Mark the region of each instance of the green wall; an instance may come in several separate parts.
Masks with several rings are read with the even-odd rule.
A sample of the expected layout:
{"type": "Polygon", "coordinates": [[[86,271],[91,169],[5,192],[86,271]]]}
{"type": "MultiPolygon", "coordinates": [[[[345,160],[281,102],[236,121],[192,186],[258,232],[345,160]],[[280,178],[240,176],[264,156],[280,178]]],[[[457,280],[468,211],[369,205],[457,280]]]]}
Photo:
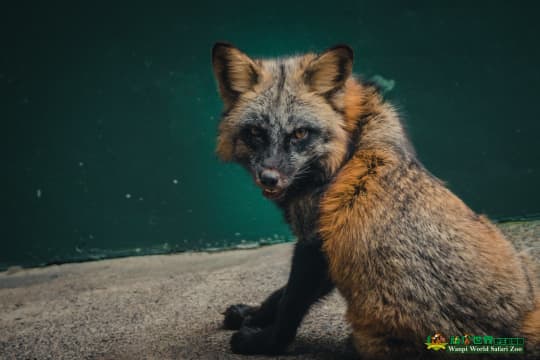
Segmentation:
{"type": "Polygon", "coordinates": [[[221,108],[210,66],[210,49],[215,40],[228,40],[255,56],[272,56],[322,49],[337,43],[349,43],[356,51],[355,71],[368,77],[379,76],[387,80],[389,97],[402,111],[421,160],[475,209],[497,219],[540,214],[540,159],[538,149],[540,129],[540,65],[538,9],[531,2],[382,1],[304,2],[214,2],[142,2],[120,5],[74,2],[66,3],[24,2],[3,6],[0,17],[0,84],[3,157],[0,269],[12,265],[33,265],[71,260],[207,248],[220,248],[242,243],[283,241],[291,237],[277,210],[265,199],[239,167],[219,163],[213,152],[217,124],[221,108]]]}

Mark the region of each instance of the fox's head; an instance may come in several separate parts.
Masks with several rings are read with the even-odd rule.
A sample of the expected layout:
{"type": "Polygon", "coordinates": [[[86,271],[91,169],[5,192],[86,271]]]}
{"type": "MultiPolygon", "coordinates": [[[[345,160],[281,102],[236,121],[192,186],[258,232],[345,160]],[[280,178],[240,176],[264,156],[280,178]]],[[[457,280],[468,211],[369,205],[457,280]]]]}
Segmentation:
{"type": "MultiPolygon", "coordinates": [[[[349,136],[346,112],[359,112],[354,106],[347,106],[347,101],[351,102],[351,96],[346,96],[347,89],[358,88],[359,84],[351,80],[353,52],[348,46],[335,46],[322,53],[275,59],[252,59],[230,44],[216,43],[213,49],[213,68],[224,104],[224,110],[218,133],[217,153],[222,160],[239,162],[251,173],[257,185],[261,187],[265,196],[272,199],[282,198],[293,187],[307,180],[311,181],[330,176],[339,168],[347,152],[349,136]]],[[[358,94],[352,101],[359,104],[358,94]]]]}

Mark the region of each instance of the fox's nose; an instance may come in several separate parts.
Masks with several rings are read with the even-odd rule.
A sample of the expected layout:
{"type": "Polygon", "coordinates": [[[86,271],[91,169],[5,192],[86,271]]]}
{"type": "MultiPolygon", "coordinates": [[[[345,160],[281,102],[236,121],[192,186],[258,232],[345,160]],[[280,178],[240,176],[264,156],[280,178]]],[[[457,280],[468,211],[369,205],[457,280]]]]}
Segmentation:
{"type": "Polygon", "coordinates": [[[275,170],[269,169],[265,169],[259,175],[261,183],[265,186],[272,187],[276,186],[279,180],[279,172],[275,170]]]}

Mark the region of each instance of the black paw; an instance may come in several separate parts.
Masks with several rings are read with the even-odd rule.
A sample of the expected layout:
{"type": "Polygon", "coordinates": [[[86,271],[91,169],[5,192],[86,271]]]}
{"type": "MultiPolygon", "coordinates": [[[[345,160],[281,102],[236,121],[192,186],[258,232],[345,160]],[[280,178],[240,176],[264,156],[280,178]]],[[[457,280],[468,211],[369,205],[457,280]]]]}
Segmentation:
{"type": "Polygon", "coordinates": [[[238,304],[229,306],[224,313],[224,319],[223,326],[225,329],[236,330],[240,329],[243,325],[247,324],[247,320],[251,319],[251,316],[258,308],[243,304],[238,304]]]}
{"type": "Polygon", "coordinates": [[[242,327],[239,331],[235,332],[232,337],[230,342],[232,351],[239,354],[274,354],[279,352],[281,350],[276,347],[271,346],[270,341],[271,332],[269,328],[263,329],[246,327],[242,327]]]}

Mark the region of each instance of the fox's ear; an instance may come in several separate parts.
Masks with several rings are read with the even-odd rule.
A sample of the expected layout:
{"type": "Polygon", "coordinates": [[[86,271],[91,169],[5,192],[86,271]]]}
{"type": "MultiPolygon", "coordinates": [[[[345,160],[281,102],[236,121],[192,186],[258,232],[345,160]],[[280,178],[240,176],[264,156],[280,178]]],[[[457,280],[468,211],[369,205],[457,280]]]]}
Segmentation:
{"type": "Polygon", "coordinates": [[[250,90],[256,85],[259,80],[260,74],[260,68],[253,60],[232,45],[227,43],[216,43],[213,48],[212,53],[212,60],[214,73],[218,83],[220,94],[224,102],[227,107],[231,105],[235,102],[239,95],[250,90]]]}
{"type": "Polygon", "coordinates": [[[352,72],[353,58],[353,51],[348,45],[337,45],[323,52],[309,63],[304,73],[306,83],[314,92],[321,94],[325,94],[337,89],[344,85],[345,81],[348,79],[352,72]]]}

